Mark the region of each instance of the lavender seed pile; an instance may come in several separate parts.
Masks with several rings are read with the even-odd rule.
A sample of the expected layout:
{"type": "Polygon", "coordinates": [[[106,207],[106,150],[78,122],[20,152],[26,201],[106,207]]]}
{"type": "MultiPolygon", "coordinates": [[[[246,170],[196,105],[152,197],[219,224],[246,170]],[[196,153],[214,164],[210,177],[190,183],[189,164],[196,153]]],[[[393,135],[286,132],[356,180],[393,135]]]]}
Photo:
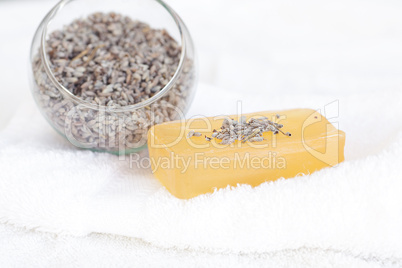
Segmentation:
{"type": "MultiPolygon", "coordinates": [[[[290,137],[291,133],[282,131],[283,125],[270,120],[266,117],[256,118],[252,118],[247,122],[245,116],[241,116],[239,121],[229,118],[225,118],[219,131],[215,129],[212,134],[211,137],[205,136],[206,141],[210,141],[214,138],[221,140],[220,144],[225,145],[234,143],[237,140],[243,143],[247,141],[254,142],[259,142],[264,140],[263,133],[268,132],[273,132],[276,136],[276,134],[281,133],[285,135],[290,137]]],[[[190,138],[193,136],[201,136],[201,133],[191,130],[186,137],[190,138]]],[[[277,119],[281,116],[276,115],[277,119]]]]}
{"type": "Polygon", "coordinates": [[[108,150],[115,150],[122,146],[132,148],[145,144],[147,130],[154,124],[173,120],[178,118],[177,110],[185,111],[193,82],[193,62],[189,59],[185,59],[182,73],[173,87],[166,95],[147,107],[127,112],[113,112],[113,109],[136,104],[146,100],[157,94],[172,78],[178,67],[181,55],[181,47],[165,30],[153,29],[149,25],[115,13],[95,13],[83,19],[76,20],[62,29],[52,32],[47,40],[46,51],[50,64],[50,68],[58,82],[74,95],[86,102],[110,109],[103,112],[79,106],[63,95],[49,80],[46,74],[39,54],[35,57],[33,65],[35,81],[38,87],[36,99],[56,128],[67,136],[71,135],[80,143],[108,150]],[[72,133],[65,133],[68,129],[72,133]]]}

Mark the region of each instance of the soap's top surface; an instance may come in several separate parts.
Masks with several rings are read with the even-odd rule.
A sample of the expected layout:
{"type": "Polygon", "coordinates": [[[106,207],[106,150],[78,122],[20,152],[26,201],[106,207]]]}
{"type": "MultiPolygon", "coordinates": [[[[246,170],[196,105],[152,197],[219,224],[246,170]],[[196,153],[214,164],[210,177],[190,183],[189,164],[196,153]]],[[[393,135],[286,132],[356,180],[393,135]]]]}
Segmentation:
{"type": "Polygon", "coordinates": [[[240,151],[262,150],[279,151],[282,153],[291,153],[285,151],[291,149],[293,153],[301,150],[305,150],[305,145],[319,149],[325,148],[326,138],[336,135],[344,135],[343,131],[338,131],[328,120],[317,111],[310,109],[294,109],[285,111],[273,112],[269,111],[245,114],[225,116],[207,117],[191,118],[186,120],[169,122],[153,126],[150,130],[148,136],[149,139],[148,146],[153,146],[184,155],[198,152],[209,153],[213,154],[223,150],[228,154],[231,152],[240,151]],[[228,145],[218,144],[222,141],[218,139],[207,140],[204,136],[211,137],[214,129],[220,130],[223,120],[228,117],[237,120],[243,115],[247,117],[247,121],[253,118],[257,118],[266,117],[270,120],[277,123],[283,124],[282,131],[291,133],[291,137],[279,133],[275,135],[271,132],[267,132],[263,133],[264,140],[259,142],[247,142],[235,141],[235,143],[228,145]],[[202,136],[188,138],[187,135],[191,130],[202,133],[202,136]],[[289,147],[289,144],[294,144],[294,146],[289,147]]]}

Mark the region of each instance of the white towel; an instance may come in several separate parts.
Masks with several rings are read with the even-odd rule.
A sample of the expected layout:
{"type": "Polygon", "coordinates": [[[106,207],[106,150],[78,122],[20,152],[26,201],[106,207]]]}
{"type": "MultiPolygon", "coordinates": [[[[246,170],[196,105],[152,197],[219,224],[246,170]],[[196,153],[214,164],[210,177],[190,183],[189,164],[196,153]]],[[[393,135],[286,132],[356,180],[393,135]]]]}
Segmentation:
{"type": "MultiPolygon", "coordinates": [[[[381,95],[372,93],[353,95],[338,99],[331,96],[308,96],[304,94],[277,97],[263,94],[257,98],[253,96],[242,96],[243,111],[275,109],[294,107],[327,108],[332,122],[339,121],[339,127],[346,132],[346,161],[335,168],[328,168],[308,176],[262,184],[255,188],[245,185],[232,189],[225,189],[189,200],[181,200],[174,197],[154,179],[149,169],[130,168],[128,159],[121,161],[117,156],[77,149],[56,133],[41,116],[31,101],[22,106],[5,130],[0,133],[0,162],[3,176],[0,181],[0,220],[17,226],[43,231],[83,236],[94,232],[115,234],[138,238],[157,246],[225,252],[259,253],[302,248],[315,248],[345,251],[361,256],[375,256],[379,258],[402,258],[402,177],[401,173],[402,151],[402,93],[398,91],[383,91],[381,95]],[[339,118],[335,106],[339,104],[339,118]]],[[[201,85],[189,115],[204,114],[206,107],[212,107],[206,114],[234,113],[239,96],[232,96],[226,91],[201,85]]],[[[141,156],[147,157],[144,151],[141,156]]]]}

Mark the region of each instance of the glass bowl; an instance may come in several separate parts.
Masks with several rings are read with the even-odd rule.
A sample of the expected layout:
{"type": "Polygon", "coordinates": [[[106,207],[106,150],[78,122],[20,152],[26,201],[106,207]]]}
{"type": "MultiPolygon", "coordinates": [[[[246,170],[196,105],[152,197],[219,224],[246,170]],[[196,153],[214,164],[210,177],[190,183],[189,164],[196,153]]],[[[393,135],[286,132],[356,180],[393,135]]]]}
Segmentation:
{"type": "MultiPolygon", "coordinates": [[[[119,154],[126,154],[139,151],[146,148],[147,132],[152,125],[182,118],[186,112],[193,99],[196,83],[196,61],[193,43],[187,28],[175,11],[162,1],[156,0],[62,0],[47,14],[37,29],[32,42],[30,54],[31,67],[30,72],[32,94],[42,114],[53,128],[77,147],[119,154]],[[85,18],[96,12],[120,14],[147,24],[153,29],[165,29],[170,36],[176,40],[181,52],[177,67],[173,69],[172,76],[165,78],[164,86],[152,95],[146,97],[139,102],[128,105],[122,105],[110,102],[105,105],[75,95],[56,77],[50,57],[52,48],[48,41],[50,34],[80,18],[85,18]]],[[[74,54],[84,53],[78,47],[74,54]]],[[[144,76],[140,76],[141,81],[146,82],[144,76]]],[[[148,69],[152,66],[143,66],[141,68],[148,69]]]]}

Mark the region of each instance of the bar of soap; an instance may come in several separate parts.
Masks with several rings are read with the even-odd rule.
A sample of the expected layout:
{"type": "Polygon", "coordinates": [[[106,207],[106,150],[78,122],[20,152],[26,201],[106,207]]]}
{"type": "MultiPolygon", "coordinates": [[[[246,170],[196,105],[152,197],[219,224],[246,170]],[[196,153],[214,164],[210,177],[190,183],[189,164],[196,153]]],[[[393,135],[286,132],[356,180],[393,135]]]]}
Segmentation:
{"type": "MultiPolygon", "coordinates": [[[[188,199],[203,194],[212,192],[216,189],[245,184],[256,186],[267,181],[272,181],[282,178],[292,178],[299,175],[310,174],[323,168],[334,166],[344,160],[345,133],[337,129],[323,116],[319,112],[309,109],[295,109],[291,110],[245,114],[247,119],[264,117],[283,125],[282,131],[291,133],[291,136],[269,132],[262,133],[264,140],[257,142],[245,142],[237,141],[228,145],[219,144],[221,140],[214,138],[209,141],[204,136],[210,137],[214,129],[219,130],[225,117],[223,116],[174,121],[153,126],[148,133],[148,147],[152,170],[153,174],[167,189],[173,195],[182,199],[188,199]],[[186,137],[190,131],[200,132],[201,136],[186,137]]],[[[239,116],[233,114],[230,118],[239,120],[239,116]]]]}

